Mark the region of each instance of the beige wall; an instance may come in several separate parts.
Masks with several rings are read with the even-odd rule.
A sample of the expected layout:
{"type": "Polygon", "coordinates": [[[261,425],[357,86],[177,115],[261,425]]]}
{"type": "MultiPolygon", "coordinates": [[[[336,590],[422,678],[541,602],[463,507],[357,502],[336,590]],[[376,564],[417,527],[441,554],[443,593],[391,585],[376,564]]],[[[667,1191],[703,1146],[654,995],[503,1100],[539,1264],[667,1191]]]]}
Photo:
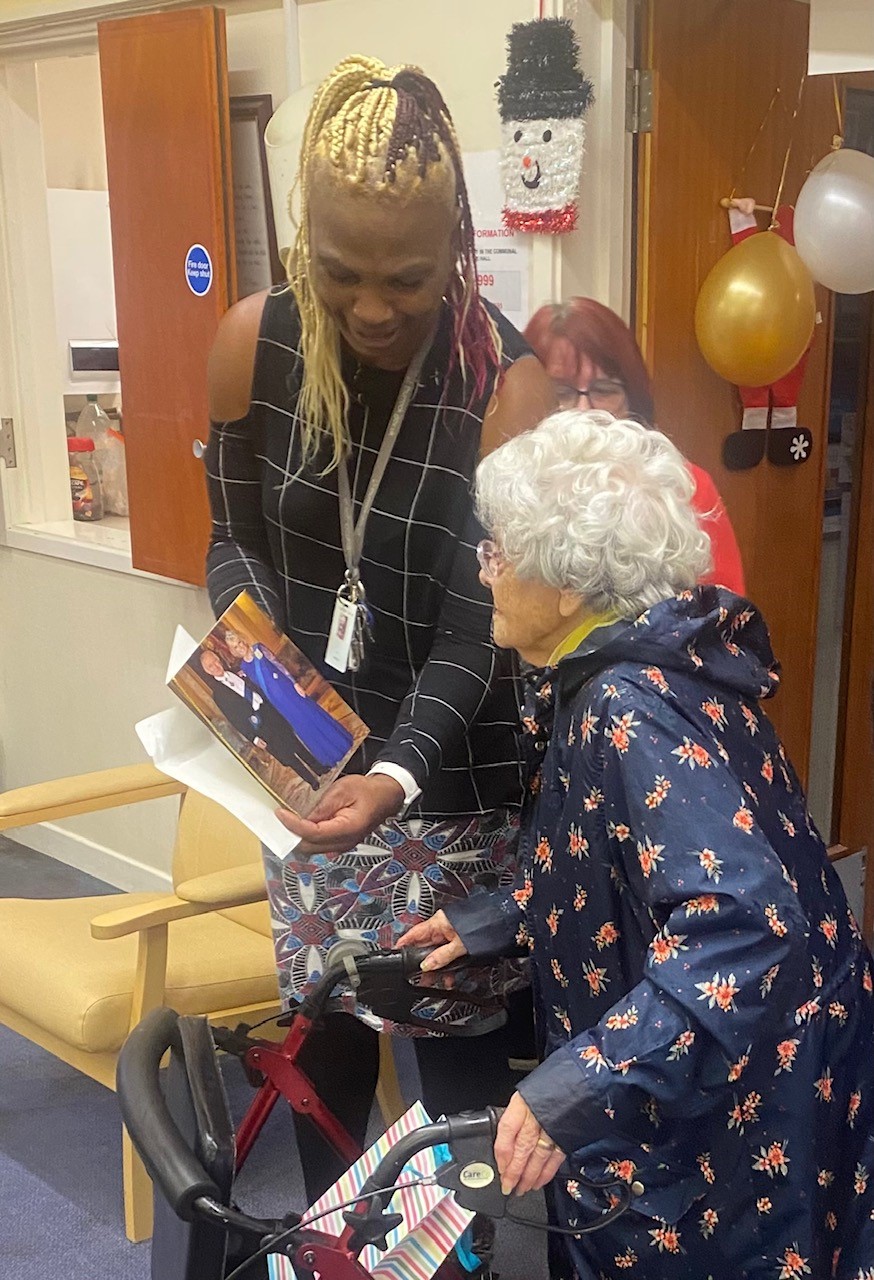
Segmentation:
{"type": "Polygon", "coordinates": [[[270,93],[273,99],[273,107],[277,107],[287,94],[286,75],[284,22],[281,7],[257,12],[228,13],[226,19],[229,75],[229,89],[231,96],[270,93]]]}
{"type": "MultiPolygon", "coordinates": [[[[211,616],[204,592],[7,548],[0,548],[0,774],[4,789],[146,759],[133,728],[138,720],[176,701],[164,686],[166,664],[176,623],[197,635],[207,630],[211,616]]],[[[122,854],[116,879],[127,888],[149,883],[136,864],[163,872],[169,867],[174,809],[172,800],[71,820],[61,825],[82,842],[78,851],[80,865],[99,874],[110,874],[113,860],[107,849],[122,854]]],[[[25,834],[24,840],[42,839],[44,848],[66,857],[61,836],[44,830],[25,834]]]]}
{"type": "MultiPolygon", "coordinates": [[[[439,85],[454,117],[463,151],[485,150],[500,147],[500,126],[494,84],[506,68],[506,37],[513,23],[533,19],[538,7],[535,0],[321,0],[299,6],[302,83],[319,81],[337,61],[351,52],[375,55],[387,63],[410,62],[419,64],[439,85]]],[[[531,310],[554,297],[577,293],[595,297],[626,315],[630,307],[630,246],[628,210],[631,179],[631,145],[624,128],[627,0],[571,0],[547,8],[571,14],[580,44],[582,66],[595,82],[595,104],[587,115],[586,153],[580,194],[578,231],[564,237],[532,237],[531,310]]]]}
{"type": "MultiPolygon", "coordinates": [[[[40,18],[67,15],[74,16],[82,11],[96,11],[105,10],[113,16],[122,15],[127,7],[136,5],[140,9],[139,0],[0,0],[0,33],[5,25],[20,22],[29,22],[40,18]]],[[[218,7],[232,8],[236,11],[274,9],[281,9],[282,0],[226,0],[225,4],[218,7]]],[[[197,3],[197,0],[176,0],[181,4],[197,3]]]]}
{"type": "Polygon", "coordinates": [[[107,182],[99,63],[96,53],[83,56],[45,59],[38,64],[39,103],[47,187],[86,190],[107,190],[107,182]]]}
{"type": "Polygon", "coordinates": [[[95,7],[91,0],[0,0],[0,25],[17,21],[24,21],[61,13],[70,13],[95,7]]]}
{"type": "Polygon", "coordinates": [[[318,81],[343,57],[353,52],[375,56],[390,64],[410,62],[420,65],[438,84],[452,112],[463,150],[482,150],[500,146],[500,126],[493,84],[505,69],[505,37],[512,24],[535,16],[534,0],[426,0],[324,0],[299,7],[302,82],[318,81]]]}

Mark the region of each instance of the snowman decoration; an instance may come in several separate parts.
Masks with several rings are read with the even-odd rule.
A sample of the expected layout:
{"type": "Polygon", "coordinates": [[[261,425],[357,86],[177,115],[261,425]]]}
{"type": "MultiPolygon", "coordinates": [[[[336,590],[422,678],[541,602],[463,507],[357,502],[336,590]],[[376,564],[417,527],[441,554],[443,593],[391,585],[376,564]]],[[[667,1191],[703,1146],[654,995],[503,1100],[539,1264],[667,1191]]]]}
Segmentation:
{"type": "Polygon", "coordinates": [[[512,231],[558,233],[574,230],[577,220],[577,199],[585,142],[585,113],[594,100],[592,82],[580,71],[578,43],[569,19],[550,18],[515,24],[508,37],[508,67],[496,84],[503,138],[501,165],[506,202],[503,212],[504,225],[512,231]]]}

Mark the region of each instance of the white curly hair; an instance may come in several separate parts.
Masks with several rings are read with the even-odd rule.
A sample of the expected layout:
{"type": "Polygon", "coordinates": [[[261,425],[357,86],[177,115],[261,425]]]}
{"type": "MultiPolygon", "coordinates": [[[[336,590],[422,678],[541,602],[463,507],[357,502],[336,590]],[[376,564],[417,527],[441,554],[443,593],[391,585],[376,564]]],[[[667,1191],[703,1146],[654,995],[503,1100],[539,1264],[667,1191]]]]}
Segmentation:
{"type": "Polygon", "coordinates": [[[535,429],[511,439],[481,461],[476,474],[476,499],[479,518],[519,577],[539,580],[557,588],[573,590],[596,612],[611,612],[622,618],[635,618],[661,600],[694,586],[711,566],[710,540],[699,524],[691,504],[695,484],[679,452],[666,436],[633,421],[615,420],[607,413],[572,410],[553,414],[535,429]]]}

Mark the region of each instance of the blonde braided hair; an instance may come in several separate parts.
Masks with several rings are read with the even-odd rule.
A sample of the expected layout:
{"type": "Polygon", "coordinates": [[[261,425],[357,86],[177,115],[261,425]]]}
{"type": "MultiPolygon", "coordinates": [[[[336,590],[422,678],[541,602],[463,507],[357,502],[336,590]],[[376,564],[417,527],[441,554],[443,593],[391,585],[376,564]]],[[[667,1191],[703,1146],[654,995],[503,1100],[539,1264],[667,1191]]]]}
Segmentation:
{"type": "Polygon", "coordinates": [[[410,197],[442,177],[450,187],[450,196],[460,214],[458,259],[446,296],[455,317],[450,371],[456,365],[472,382],[471,400],[483,393],[491,376],[496,383],[500,372],[502,348],[498,331],[478,292],[474,237],[458,142],[450,113],[437,87],[415,66],[388,67],[379,60],[355,54],[341,61],[317,89],[303,133],[299,170],[301,214],[294,246],[288,260],[288,279],[300,312],[303,378],[298,407],[302,439],[302,465],[312,461],[326,435],[331,438],[331,458],[326,470],[333,469],[347,452],[349,395],[341,374],[339,333],[313,287],[308,212],[311,183],[315,165],[327,165],[333,175],[359,190],[369,188],[410,197]]]}

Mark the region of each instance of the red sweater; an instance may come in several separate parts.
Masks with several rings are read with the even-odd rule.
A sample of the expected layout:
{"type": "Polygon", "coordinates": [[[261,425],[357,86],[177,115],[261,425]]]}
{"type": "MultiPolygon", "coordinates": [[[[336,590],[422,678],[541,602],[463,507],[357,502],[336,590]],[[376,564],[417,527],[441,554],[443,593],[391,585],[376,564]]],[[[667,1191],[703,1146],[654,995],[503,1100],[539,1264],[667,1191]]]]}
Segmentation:
{"type": "Polygon", "coordinates": [[[746,595],[743,567],[740,552],[728,514],[712,478],[706,471],[687,461],[687,468],[695,483],[695,491],[692,501],[693,506],[700,518],[702,526],[711,539],[713,570],[701,581],[723,586],[741,596],[746,595]]]}

